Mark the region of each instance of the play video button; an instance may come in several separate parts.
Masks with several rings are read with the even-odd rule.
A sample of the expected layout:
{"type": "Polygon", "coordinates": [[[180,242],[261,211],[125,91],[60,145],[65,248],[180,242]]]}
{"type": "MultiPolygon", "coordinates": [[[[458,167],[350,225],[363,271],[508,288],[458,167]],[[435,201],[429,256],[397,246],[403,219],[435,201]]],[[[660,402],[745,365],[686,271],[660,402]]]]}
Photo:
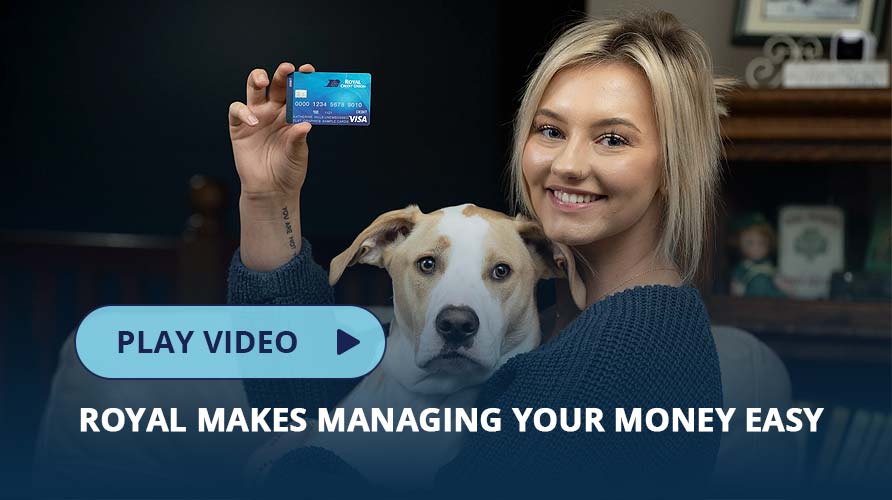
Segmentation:
{"type": "Polygon", "coordinates": [[[313,379],[356,378],[371,372],[380,362],[385,351],[386,339],[381,323],[369,310],[355,306],[228,305],[224,306],[107,306],[95,310],[82,320],[75,337],[75,346],[78,357],[85,368],[100,377],[115,379],[284,379],[307,378],[313,379]]]}
{"type": "Polygon", "coordinates": [[[337,329],[337,354],[341,355],[358,345],[359,345],[360,341],[348,333],[340,329],[337,329]]]}

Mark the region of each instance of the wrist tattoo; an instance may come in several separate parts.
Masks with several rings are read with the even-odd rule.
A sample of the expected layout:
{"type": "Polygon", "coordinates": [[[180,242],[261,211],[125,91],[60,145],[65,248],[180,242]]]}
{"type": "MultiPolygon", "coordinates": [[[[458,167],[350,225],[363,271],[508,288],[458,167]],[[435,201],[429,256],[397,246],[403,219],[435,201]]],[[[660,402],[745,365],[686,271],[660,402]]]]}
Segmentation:
{"type": "Polygon", "coordinates": [[[287,207],[282,207],[282,215],[284,223],[285,229],[285,234],[288,235],[289,245],[292,250],[296,250],[296,243],[294,238],[292,224],[291,224],[289,212],[287,207]]]}

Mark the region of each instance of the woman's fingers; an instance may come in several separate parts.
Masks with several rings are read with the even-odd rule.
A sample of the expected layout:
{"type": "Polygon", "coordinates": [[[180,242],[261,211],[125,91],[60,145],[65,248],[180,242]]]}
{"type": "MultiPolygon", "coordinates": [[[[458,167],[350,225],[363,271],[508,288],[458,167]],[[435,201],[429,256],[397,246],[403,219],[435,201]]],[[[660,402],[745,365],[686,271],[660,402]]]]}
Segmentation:
{"type": "Polygon", "coordinates": [[[228,114],[230,126],[237,126],[243,124],[243,123],[253,127],[259,123],[258,118],[254,115],[246,104],[236,101],[231,104],[229,108],[229,114],[228,114]]]}
{"type": "Polygon", "coordinates": [[[298,68],[298,71],[304,73],[310,73],[315,72],[315,67],[311,64],[307,63],[302,65],[298,68]]]}
{"type": "Polygon", "coordinates": [[[247,89],[246,94],[248,106],[256,106],[265,103],[267,99],[266,94],[266,88],[269,84],[268,75],[264,69],[257,68],[250,73],[247,80],[247,89]]]}
{"type": "Polygon", "coordinates": [[[295,71],[293,64],[286,62],[282,62],[278,67],[273,77],[269,90],[269,100],[274,102],[281,103],[285,103],[286,92],[287,76],[295,71]]]}

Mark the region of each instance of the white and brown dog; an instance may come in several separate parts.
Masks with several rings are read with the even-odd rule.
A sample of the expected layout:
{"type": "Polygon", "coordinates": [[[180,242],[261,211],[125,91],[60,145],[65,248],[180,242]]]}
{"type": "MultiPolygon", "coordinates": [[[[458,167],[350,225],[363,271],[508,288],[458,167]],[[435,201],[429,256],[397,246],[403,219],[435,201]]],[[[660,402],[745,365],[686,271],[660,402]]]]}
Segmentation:
{"type": "MultiPolygon", "coordinates": [[[[387,408],[412,408],[418,412],[427,408],[471,408],[481,385],[510,357],[537,347],[541,339],[535,296],[535,285],[541,278],[568,277],[571,295],[579,307],[583,306],[585,292],[568,247],[548,241],[541,227],[535,222],[467,204],[424,214],[415,205],[383,214],[362,231],[349,248],[331,261],[329,281],[334,286],[349,265],[368,264],[385,268],[392,279],[394,314],[382,363],[366,377],[339,404],[349,416],[354,409],[387,408]]],[[[330,449],[374,482],[411,487],[428,483],[440,467],[454,457],[460,443],[460,433],[313,433],[310,437],[282,439],[270,449],[262,450],[254,461],[268,461],[296,446],[312,445],[330,449]]]]}

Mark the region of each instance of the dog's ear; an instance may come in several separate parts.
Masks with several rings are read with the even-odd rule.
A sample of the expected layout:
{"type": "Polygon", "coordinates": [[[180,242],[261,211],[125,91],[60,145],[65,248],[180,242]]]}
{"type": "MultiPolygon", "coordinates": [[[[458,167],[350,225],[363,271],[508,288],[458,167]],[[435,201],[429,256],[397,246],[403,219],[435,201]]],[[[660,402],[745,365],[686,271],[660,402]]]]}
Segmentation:
{"type": "Polygon", "coordinates": [[[519,234],[529,249],[541,278],[562,278],[567,279],[571,296],[576,306],[581,310],[585,309],[586,303],[586,290],[580,274],[577,270],[575,259],[569,246],[549,240],[546,236],[541,224],[518,215],[514,220],[519,234]]]}
{"type": "Polygon", "coordinates": [[[346,268],[357,263],[368,264],[383,267],[383,249],[409,234],[416,223],[419,216],[424,215],[416,205],[411,205],[403,209],[387,212],[379,216],[365,229],[358,235],[349,248],[331,260],[329,276],[329,283],[333,286],[340,278],[346,268]]]}

